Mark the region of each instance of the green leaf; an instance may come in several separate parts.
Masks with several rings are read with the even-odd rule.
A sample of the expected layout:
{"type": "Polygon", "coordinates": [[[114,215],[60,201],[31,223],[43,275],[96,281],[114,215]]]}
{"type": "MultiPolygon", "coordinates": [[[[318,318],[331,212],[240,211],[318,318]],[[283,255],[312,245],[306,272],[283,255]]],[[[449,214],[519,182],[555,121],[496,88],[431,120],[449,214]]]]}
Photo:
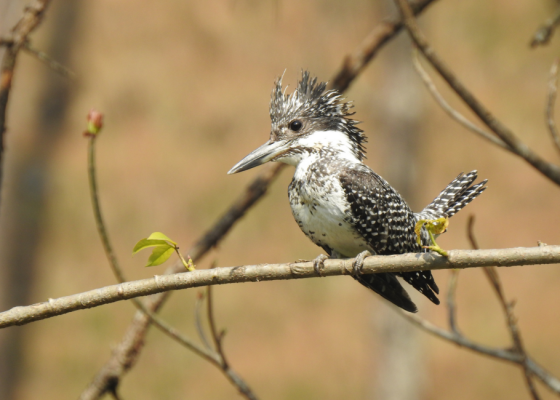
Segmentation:
{"type": "Polygon", "coordinates": [[[149,239],[143,239],[138,242],[134,247],[133,250],[133,254],[135,254],[141,250],[150,247],[162,245],[171,246],[164,240],[159,240],[151,239],[147,238],[149,239]]]}
{"type": "Polygon", "coordinates": [[[164,240],[171,243],[175,245],[177,245],[177,243],[176,242],[172,240],[164,234],[160,232],[154,232],[147,238],[149,239],[160,240],[164,240]]]}
{"type": "Polygon", "coordinates": [[[166,243],[165,245],[161,245],[157,246],[153,249],[152,253],[149,258],[146,267],[156,266],[161,264],[165,262],[171,255],[175,251],[174,247],[166,243]]]}

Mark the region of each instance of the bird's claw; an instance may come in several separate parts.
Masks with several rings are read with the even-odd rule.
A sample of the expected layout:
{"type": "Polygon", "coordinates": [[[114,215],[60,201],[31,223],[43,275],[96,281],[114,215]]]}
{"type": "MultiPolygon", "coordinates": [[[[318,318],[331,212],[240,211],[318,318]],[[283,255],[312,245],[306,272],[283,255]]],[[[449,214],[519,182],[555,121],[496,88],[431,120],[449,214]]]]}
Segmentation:
{"type": "Polygon", "coordinates": [[[353,268],[352,272],[354,276],[356,276],[361,275],[363,266],[364,259],[367,257],[372,256],[371,252],[367,250],[365,250],[357,255],[353,264],[353,268]]]}
{"type": "Polygon", "coordinates": [[[323,254],[318,255],[313,261],[313,266],[314,270],[320,277],[324,277],[323,271],[324,267],[324,261],[328,259],[329,259],[329,257],[323,254]]]}
{"type": "Polygon", "coordinates": [[[438,219],[422,219],[418,221],[415,227],[415,232],[417,236],[417,243],[421,245],[421,229],[425,226],[430,238],[431,243],[432,241],[432,246],[423,246],[423,248],[436,252],[444,257],[448,257],[448,253],[444,250],[437,244],[433,235],[435,234],[438,235],[444,233],[447,229],[449,222],[448,217],[442,217],[438,219]]]}

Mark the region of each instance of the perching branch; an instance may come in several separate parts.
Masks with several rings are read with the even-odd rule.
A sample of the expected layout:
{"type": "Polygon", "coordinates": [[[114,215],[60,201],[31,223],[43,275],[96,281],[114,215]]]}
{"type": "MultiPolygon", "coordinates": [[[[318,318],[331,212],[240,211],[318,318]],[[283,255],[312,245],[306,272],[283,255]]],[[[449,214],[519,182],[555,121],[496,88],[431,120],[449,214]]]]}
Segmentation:
{"type": "Polygon", "coordinates": [[[545,160],[527,146],[508,128],[491,113],[463,84],[452,72],[434,51],[418,28],[412,11],[406,0],[395,0],[403,18],[407,30],[411,38],[423,55],[455,92],[481,120],[489,129],[493,132],[517,155],[523,159],[545,176],[560,186],[560,167],[545,160]]]}
{"type": "MultiPolygon", "coordinates": [[[[0,328],[16,325],[21,325],[83,309],[91,308],[115,302],[153,294],[202,286],[249,282],[311,278],[317,276],[312,262],[299,262],[297,263],[251,265],[200,270],[169,275],[157,275],[149,279],[127,282],[47,301],[28,306],[18,306],[0,314],[0,328]]],[[[363,273],[393,272],[411,272],[423,270],[430,270],[495,266],[501,267],[560,263],[560,245],[528,248],[520,248],[485,250],[450,250],[448,258],[432,253],[411,253],[399,255],[369,257],[364,260],[363,273]]],[[[322,276],[352,275],[354,259],[325,260],[322,276]]]]}

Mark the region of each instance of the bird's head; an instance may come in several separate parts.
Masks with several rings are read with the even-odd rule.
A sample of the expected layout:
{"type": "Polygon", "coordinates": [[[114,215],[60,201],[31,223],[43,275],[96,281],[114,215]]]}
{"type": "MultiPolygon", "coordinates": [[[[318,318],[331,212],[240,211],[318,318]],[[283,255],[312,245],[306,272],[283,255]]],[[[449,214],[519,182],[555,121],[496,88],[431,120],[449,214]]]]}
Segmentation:
{"type": "Polygon", "coordinates": [[[343,157],[356,159],[361,162],[365,155],[363,144],[367,141],[361,129],[356,126],[359,122],[350,118],[354,113],[350,111],[352,105],[344,100],[337,90],[326,90],[326,82],[317,83],[317,78],[310,78],[309,72],[304,71],[295,91],[290,95],[285,94],[282,87],[282,77],[277,79],[272,93],[270,105],[270,115],[272,124],[270,138],[267,142],[249,154],[232,168],[227,174],[231,174],[247,170],[270,161],[282,162],[292,165],[297,165],[302,160],[308,157],[338,153],[343,157]]]}

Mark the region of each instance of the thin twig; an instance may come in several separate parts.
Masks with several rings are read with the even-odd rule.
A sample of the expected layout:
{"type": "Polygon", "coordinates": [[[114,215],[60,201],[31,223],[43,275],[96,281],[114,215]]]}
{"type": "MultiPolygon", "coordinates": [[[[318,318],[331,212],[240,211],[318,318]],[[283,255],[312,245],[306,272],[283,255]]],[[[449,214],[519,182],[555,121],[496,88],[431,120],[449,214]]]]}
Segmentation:
{"type": "Polygon", "coordinates": [[[195,305],[195,325],[199,336],[201,340],[207,349],[212,350],[212,348],[203,327],[201,317],[201,309],[203,305],[204,296],[204,292],[199,292],[197,298],[195,305]]]}
{"type": "MultiPolygon", "coordinates": [[[[235,380],[230,379],[226,370],[230,368],[225,362],[221,345],[217,346],[217,351],[213,351],[206,340],[202,328],[198,328],[206,348],[202,347],[186,336],[182,334],[163,320],[149,309],[139,300],[139,299],[135,298],[131,300],[139,310],[147,315],[150,319],[162,332],[182,345],[186,347],[224,371],[232,383],[237,387],[240,392],[244,393],[248,391],[253,396],[248,399],[257,399],[250,391],[247,384],[237,375],[235,380]]],[[[103,219],[99,200],[96,174],[95,145],[98,134],[91,134],[86,136],[88,137],[88,173],[90,189],[90,193],[96,224],[107,258],[115,276],[120,283],[126,282],[125,278],[114,251],[103,219]]],[[[117,396],[117,385],[113,385],[107,386],[106,390],[117,396]]],[[[209,318],[212,328],[213,320],[211,317],[211,299],[209,295],[208,299],[209,305],[209,318]]],[[[100,124],[98,130],[102,129],[100,124]]]]}
{"type": "Polygon", "coordinates": [[[475,216],[471,214],[468,219],[467,226],[467,236],[471,245],[472,249],[479,249],[479,247],[476,239],[473,233],[474,232],[474,228],[475,216]]]}
{"type": "Polygon", "coordinates": [[[54,71],[66,78],[71,79],[75,79],[75,73],[65,66],[53,59],[47,54],[33,47],[32,46],[29,41],[26,41],[24,45],[24,50],[36,57],[39,60],[44,63],[54,71]]]}
{"type": "Polygon", "coordinates": [[[248,400],[258,400],[257,398],[250,388],[229,365],[224,351],[222,342],[223,338],[223,332],[219,333],[216,326],[213,309],[213,305],[212,286],[207,286],[207,315],[212,337],[215,345],[217,358],[221,361],[218,366],[234,386],[236,386],[240,394],[248,400]]]}
{"type": "Polygon", "coordinates": [[[434,51],[418,28],[412,11],[406,0],[395,0],[403,18],[407,30],[413,41],[425,57],[455,92],[484,123],[489,129],[493,132],[517,155],[523,159],[545,176],[560,186],[560,167],[545,160],[523,143],[514,133],[491,114],[489,110],[481,104],[468,89],[464,86],[444,63],[434,51]]]}
{"type": "Polygon", "coordinates": [[[417,72],[420,76],[427,89],[436,101],[445,112],[459,123],[483,138],[511,152],[511,149],[500,139],[477,126],[452,107],[448,103],[439,92],[432,80],[419,61],[417,48],[413,48],[413,64],[417,72]]]}
{"type": "Polygon", "coordinates": [[[97,229],[107,258],[114,275],[120,283],[125,282],[126,280],[113,249],[108,235],[102,215],[98,194],[98,189],[96,176],[95,145],[98,135],[92,135],[88,137],[88,176],[92,206],[97,229]]]}
{"type": "Polygon", "coordinates": [[[457,325],[456,308],[455,297],[458,280],[458,277],[460,270],[456,269],[452,269],[450,278],[447,297],[448,315],[448,319],[450,330],[454,333],[458,334],[459,333],[457,325]]]}
{"type": "Polygon", "coordinates": [[[530,44],[532,48],[548,44],[551,37],[555,29],[560,22],[560,5],[555,11],[554,15],[545,22],[534,34],[530,44]]]}
{"type": "Polygon", "coordinates": [[[560,136],[557,129],[554,117],[554,110],[557,93],[558,75],[559,69],[560,59],[556,59],[551,68],[550,73],[550,77],[548,87],[548,98],[546,111],[547,123],[550,133],[557,149],[560,153],[560,136]]]}
{"type": "MultiPolygon", "coordinates": [[[[397,19],[387,19],[376,26],[364,40],[357,47],[352,54],[346,56],[339,70],[329,84],[329,89],[335,89],[341,92],[345,91],[353,81],[365,68],[368,64],[375,56],[379,50],[399,33],[400,33],[404,25],[398,17],[397,19]]],[[[415,15],[419,15],[431,4],[436,0],[417,0],[411,2],[411,6],[415,15]]]]}
{"type": "MultiPolygon", "coordinates": [[[[516,351],[521,355],[522,359],[521,365],[523,370],[526,383],[533,400],[540,400],[540,396],[539,396],[533,381],[532,376],[533,375],[528,363],[528,356],[525,350],[516,318],[513,311],[514,303],[513,301],[509,302],[506,301],[503,294],[500,281],[496,279],[502,293],[500,297],[508,325],[516,351]]],[[[498,274],[495,268],[491,266],[491,270],[495,272],[495,277],[498,278],[498,274]]]]}
{"type": "Polygon", "coordinates": [[[218,361],[215,356],[214,352],[195,343],[193,340],[182,334],[172,326],[168,324],[150,310],[142,303],[138,302],[140,305],[139,307],[142,312],[148,315],[152,323],[164,333],[182,345],[208,361],[216,363],[218,361]]]}
{"type": "Polygon", "coordinates": [[[212,287],[208,285],[206,289],[207,305],[207,316],[210,328],[211,336],[216,350],[219,355],[222,356],[223,367],[227,369],[228,364],[223,352],[221,338],[216,328],[213,310],[212,287]]]}
{"type": "MultiPolygon", "coordinates": [[[[18,306],[0,314],[0,328],[16,325],[21,325],[67,313],[133,298],[171,291],[211,285],[311,278],[318,277],[311,261],[294,263],[249,265],[233,267],[223,267],[210,270],[198,270],[167,275],[157,275],[153,278],[131,281],[43,302],[28,306],[18,306]]],[[[530,248],[520,248],[485,250],[450,250],[447,257],[431,253],[410,253],[386,256],[371,256],[364,260],[363,273],[376,273],[387,272],[396,273],[429,270],[475,268],[495,265],[501,267],[560,263],[560,246],[549,245],[530,248]]],[[[324,262],[323,276],[352,275],[354,259],[329,259],[324,262]]]]}
{"type": "MultiPolygon", "coordinates": [[[[119,344],[113,349],[111,357],[98,372],[88,387],[81,393],[80,400],[99,399],[111,387],[117,386],[122,376],[133,366],[140,354],[145,342],[144,338],[151,324],[151,319],[143,311],[136,314],[119,344]]],[[[196,243],[186,254],[190,254],[194,262],[198,262],[208,251],[219,243],[237,221],[266,193],[269,186],[284,167],[284,163],[264,168],[262,172],[247,187],[240,197],[232,204],[228,210],[196,243]]],[[[145,305],[150,312],[157,312],[168,298],[170,292],[162,292],[149,298],[145,305]]],[[[182,263],[178,262],[165,271],[166,276],[184,271],[182,263]]]]}
{"type": "MultiPolygon", "coordinates": [[[[512,340],[514,344],[514,351],[520,356],[521,360],[520,365],[522,366],[526,383],[533,400],[539,400],[540,398],[537,392],[532,379],[532,373],[527,361],[528,356],[524,348],[520,333],[517,324],[517,320],[513,312],[513,302],[507,302],[497,269],[493,266],[491,266],[483,269],[497,296],[504,312],[512,340]]],[[[474,250],[479,250],[474,233],[474,216],[470,215],[468,223],[468,237],[474,250]]]]}

